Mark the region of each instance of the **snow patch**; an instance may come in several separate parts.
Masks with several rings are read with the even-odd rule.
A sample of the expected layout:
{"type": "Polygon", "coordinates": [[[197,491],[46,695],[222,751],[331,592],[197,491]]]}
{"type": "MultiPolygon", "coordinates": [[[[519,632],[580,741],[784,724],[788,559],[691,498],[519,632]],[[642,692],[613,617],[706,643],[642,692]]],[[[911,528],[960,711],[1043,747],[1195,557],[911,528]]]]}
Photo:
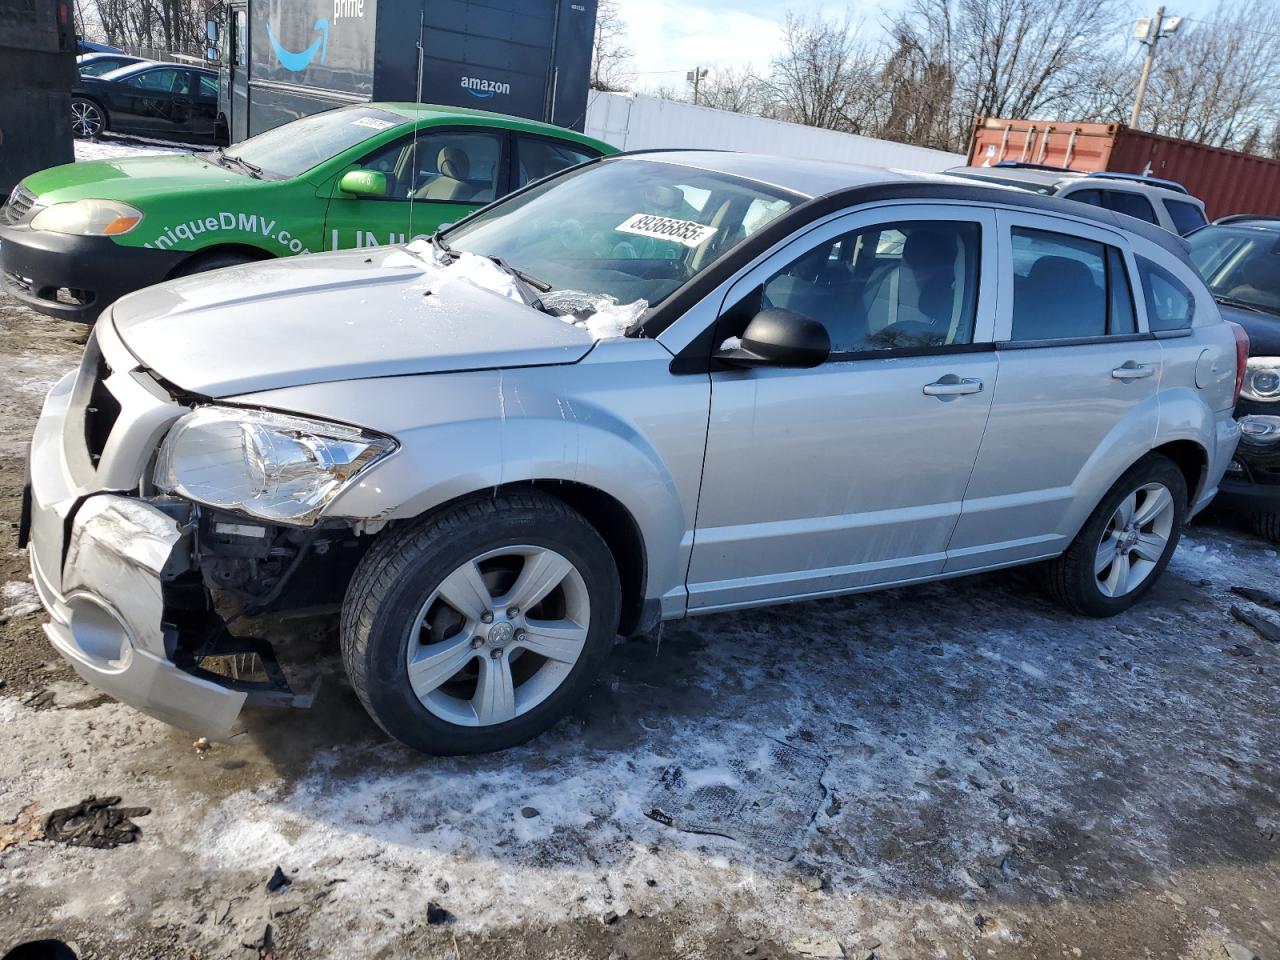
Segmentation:
{"type": "MultiPolygon", "coordinates": [[[[469,252],[462,252],[449,261],[428,239],[419,239],[388,255],[382,262],[385,267],[418,269],[429,276],[428,292],[436,294],[453,282],[467,282],[517,302],[527,302],[518,280],[491,260],[469,252]]],[[[647,301],[641,300],[621,305],[613,297],[572,290],[554,290],[537,296],[542,309],[566,322],[585,330],[596,340],[620,337],[638,321],[648,307],[647,301]]]]}
{"type": "Polygon", "coordinates": [[[105,139],[97,141],[76,140],[74,146],[75,161],[80,162],[116,159],[138,156],[193,153],[192,147],[165,141],[154,140],[122,141],[105,139]]]}
{"type": "Polygon", "coordinates": [[[41,606],[38,595],[32,583],[28,581],[9,581],[0,586],[0,602],[4,603],[0,611],[0,622],[27,616],[40,610],[41,606]]]}

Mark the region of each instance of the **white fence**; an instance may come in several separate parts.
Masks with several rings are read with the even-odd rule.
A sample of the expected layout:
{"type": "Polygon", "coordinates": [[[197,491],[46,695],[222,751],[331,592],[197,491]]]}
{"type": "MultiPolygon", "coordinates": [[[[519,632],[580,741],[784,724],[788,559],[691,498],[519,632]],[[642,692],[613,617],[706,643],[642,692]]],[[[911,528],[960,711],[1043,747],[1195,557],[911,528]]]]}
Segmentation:
{"type": "Polygon", "coordinates": [[[624,150],[668,147],[722,149],[813,159],[822,159],[934,173],[967,162],[964,155],[768,119],[637,94],[608,93],[592,90],[589,96],[584,132],[624,150]]]}

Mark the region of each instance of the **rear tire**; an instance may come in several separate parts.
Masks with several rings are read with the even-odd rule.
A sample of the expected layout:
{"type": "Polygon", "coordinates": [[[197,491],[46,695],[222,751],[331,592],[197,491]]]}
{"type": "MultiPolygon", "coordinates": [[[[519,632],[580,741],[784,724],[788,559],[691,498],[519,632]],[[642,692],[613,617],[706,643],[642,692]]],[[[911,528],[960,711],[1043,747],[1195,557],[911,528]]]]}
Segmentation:
{"type": "Polygon", "coordinates": [[[94,139],[107,129],[106,112],[94,101],[87,98],[76,97],[71,100],[71,122],[74,138],[79,139],[94,139]]]}
{"type": "Polygon", "coordinates": [[[528,741],[558,721],[586,696],[616,637],[620,613],[620,584],[613,556],[595,529],[580,515],[556,499],[531,490],[463,502],[394,533],[373,546],[362,559],[347,592],[341,617],[341,646],[349,679],[366,711],[392,737],[423,752],[442,755],[485,753],[528,741]]]}
{"type": "Polygon", "coordinates": [[[1044,582],[1049,594],[1070,611],[1092,617],[1109,617],[1128,609],[1150,589],[1166,567],[1178,543],[1187,512],[1188,496],[1185,477],[1175,463],[1160,454],[1150,454],[1127,471],[1103,498],[1065,553],[1043,566],[1044,582]]]}
{"type": "Polygon", "coordinates": [[[1274,513],[1259,513],[1252,516],[1253,527],[1258,535],[1275,544],[1280,544],[1280,514],[1274,513]]]}

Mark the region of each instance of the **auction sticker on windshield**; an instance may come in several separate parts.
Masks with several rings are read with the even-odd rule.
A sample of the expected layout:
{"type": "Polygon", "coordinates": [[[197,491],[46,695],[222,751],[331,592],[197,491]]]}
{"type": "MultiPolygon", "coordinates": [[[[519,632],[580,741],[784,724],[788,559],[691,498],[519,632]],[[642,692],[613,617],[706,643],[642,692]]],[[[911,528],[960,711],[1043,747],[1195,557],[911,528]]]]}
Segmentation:
{"type": "Polygon", "coordinates": [[[697,247],[717,232],[715,228],[692,221],[672,218],[649,214],[637,213],[615,228],[619,232],[672,241],[690,247],[697,247]]]}

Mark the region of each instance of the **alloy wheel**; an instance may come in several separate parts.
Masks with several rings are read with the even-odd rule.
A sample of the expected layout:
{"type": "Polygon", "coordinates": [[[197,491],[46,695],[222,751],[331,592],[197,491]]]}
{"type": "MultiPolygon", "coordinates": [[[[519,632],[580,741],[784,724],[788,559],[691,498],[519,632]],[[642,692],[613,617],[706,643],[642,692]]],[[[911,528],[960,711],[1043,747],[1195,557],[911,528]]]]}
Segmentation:
{"type": "Polygon", "coordinates": [[[1140,586],[1151,574],[1163,556],[1171,536],[1176,512],[1173,495],[1163,483],[1153,482],[1137,488],[1121,501],[1107,524],[1097,548],[1094,567],[1098,588],[1104,596],[1113,598],[1125,596],[1140,586]]]}
{"type": "Polygon", "coordinates": [[[73,132],[75,136],[82,138],[90,138],[98,134],[103,126],[103,119],[101,111],[91,102],[83,100],[72,101],[71,107],[73,132]]]}
{"type": "Polygon", "coordinates": [[[558,689],[568,676],[584,650],[590,626],[591,603],[583,577],[568,559],[551,549],[529,544],[493,549],[462,564],[442,580],[420,609],[408,636],[406,663],[409,684],[421,703],[438,718],[463,726],[490,726],[512,720],[538,705],[558,689]]]}

